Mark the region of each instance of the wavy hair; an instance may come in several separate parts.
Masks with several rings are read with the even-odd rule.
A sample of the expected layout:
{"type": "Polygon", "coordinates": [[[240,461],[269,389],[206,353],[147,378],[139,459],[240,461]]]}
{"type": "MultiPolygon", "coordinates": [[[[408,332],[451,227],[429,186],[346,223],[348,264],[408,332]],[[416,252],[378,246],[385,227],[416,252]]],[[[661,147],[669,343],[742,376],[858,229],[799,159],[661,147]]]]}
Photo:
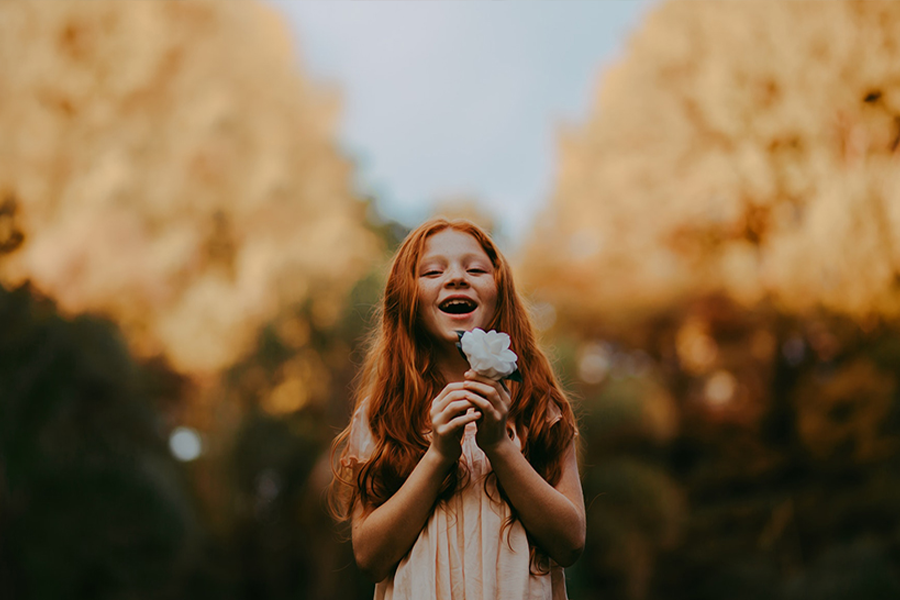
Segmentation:
{"type": "MultiPolygon", "coordinates": [[[[329,493],[332,514],[340,521],[348,521],[357,502],[367,511],[375,508],[391,497],[401,486],[431,444],[427,436],[431,428],[429,412],[431,401],[446,384],[436,364],[434,342],[419,321],[417,268],[427,240],[431,235],[449,229],[469,234],[477,240],[493,264],[497,295],[495,315],[487,328],[509,333],[523,382],[507,381],[511,399],[509,417],[523,445],[523,453],[534,469],[552,486],[560,480],[564,453],[574,438],[576,427],[573,411],[544,353],[538,348],[532,324],[522,300],[516,292],[510,267],[487,234],[470,221],[438,218],[425,222],[410,233],[394,255],[375,327],[370,336],[367,354],[354,391],[354,412],[364,404],[374,442],[371,456],[355,470],[349,466],[347,444],[351,431],[350,424],[337,436],[332,446],[333,477],[329,493]],[[551,403],[555,404],[562,416],[554,423],[550,423],[551,403]]],[[[466,472],[462,466],[446,475],[437,499],[444,501],[466,483],[466,472]]],[[[498,481],[497,488],[503,500],[507,499],[498,481]]],[[[517,518],[512,505],[510,524],[517,518]]],[[[533,563],[535,558],[535,545],[531,542],[533,563]]]]}

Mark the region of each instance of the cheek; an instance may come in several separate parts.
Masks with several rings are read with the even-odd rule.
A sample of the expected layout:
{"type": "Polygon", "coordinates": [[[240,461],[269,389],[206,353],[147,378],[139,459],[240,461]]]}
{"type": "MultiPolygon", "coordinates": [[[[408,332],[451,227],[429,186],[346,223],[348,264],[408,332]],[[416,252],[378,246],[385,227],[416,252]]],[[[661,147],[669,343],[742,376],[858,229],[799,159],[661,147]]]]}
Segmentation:
{"type": "Polygon", "coordinates": [[[419,320],[428,314],[428,309],[433,305],[435,297],[433,291],[426,285],[419,284],[417,291],[416,303],[416,307],[415,311],[419,320]]]}
{"type": "Polygon", "coordinates": [[[487,316],[490,321],[496,316],[496,312],[498,301],[498,297],[496,289],[488,290],[486,294],[482,297],[486,298],[485,307],[487,310],[487,316]]]}
{"type": "Polygon", "coordinates": [[[430,302],[434,297],[434,292],[431,286],[426,283],[419,282],[417,289],[417,301],[420,309],[424,305],[430,302]]]}
{"type": "Polygon", "coordinates": [[[495,319],[497,315],[497,306],[496,297],[493,302],[490,305],[488,318],[491,320],[495,319]]]}

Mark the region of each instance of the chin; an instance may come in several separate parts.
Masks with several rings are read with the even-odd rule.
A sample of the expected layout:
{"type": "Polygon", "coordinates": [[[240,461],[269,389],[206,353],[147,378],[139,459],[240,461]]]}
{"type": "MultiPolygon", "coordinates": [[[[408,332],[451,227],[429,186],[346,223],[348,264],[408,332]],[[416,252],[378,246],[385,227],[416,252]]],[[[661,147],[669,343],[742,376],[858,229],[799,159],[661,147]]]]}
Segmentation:
{"type": "Polygon", "coordinates": [[[459,340],[457,332],[460,331],[470,331],[479,325],[460,323],[454,323],[442,328],[439,336],[442,341],[456,344],[459,340]]]}
{"type": "Polygon", "coordinates": [[[470,322],[454,323],[449,326],[450,331],[454,334],[454,339],[456,339],[456,331],[470,331],[476,328],[482,327],[480,323],[476,322],[468,321],[470,322]]]}
{"type": "Polygon", "coordinates": [[[458,338],[457,331],[468,331],[468,329],[462,326],[447,329],[442,333],[441,338],[445,341],[454,343],[458,342],[458,338]]]}
{"type": "Polygon", "coordinates": [[[477,312],[466,315],[465,318],[453,318],[442,312],[437,311],[425,320],[431,322],[426,326],[431,333],[435,340],[441,343],[449,343],[456,344],[458,341],[457,331],[470,331],[476,328],[484,328],[483,320],[477,312]]]}

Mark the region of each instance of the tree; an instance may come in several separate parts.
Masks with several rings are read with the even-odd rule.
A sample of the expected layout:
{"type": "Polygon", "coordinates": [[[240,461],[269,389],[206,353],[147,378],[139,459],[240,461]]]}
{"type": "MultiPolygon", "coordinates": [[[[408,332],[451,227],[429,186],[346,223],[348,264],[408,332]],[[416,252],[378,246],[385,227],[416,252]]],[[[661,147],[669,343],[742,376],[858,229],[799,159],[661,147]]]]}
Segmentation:
{"type": "Polygon", "coordinates": [[[547,216],[541,220],[526,258],[525,280],[563,308],[621,314],[656,310],[695,294],[721,291],[746,306],[768,299],[793,312],[818,306],[858,317],[900,314],[896,274],[900,265],[900,171],[897,166],[900,131],[900,5],[893,2],[670,2],[657,7],[630,41],[627,56],[605,75],[588,124],[563,135],[560,174],[547,216]]]}
{"type": "Polygon", "coordinates": [[[0,5],[0,86],[7,91],[0,110],[0,247],[12,252],[0,265],[0,282],[15,286],[27,280],[71,314],[87,311],[106,314],[121,325],[133,350],[142,356],[163,355],[180,371],[211,375],[252,348],[258,328],[289,304],[320,296],[341,297],[365,271],[379,245],[364,225],[366,206],[352,192],[351,167],[334,142],[339,100],[333,90],[310,84],[298,70],[285,28],[271,8],[255,2],[161,1],[112,2],[63,1],[50,4],[14,1],[0,5]]]}
{"type": "Polygon", "coordinates": [[[519,272],[537,300],[553,306],[557,319],[552,334],[562,351],[561,364],[583,400],[585,489],[590,507],[586,555],[572,572],[573,586],[612,598],[715,598],[890,597],[900,593],[900,519],[891,507],[900,502],[900,403],[898,334],[900,253],[900,156],[900,5],[892,2],[796,2],[666,2],[653,10],[631,40],[625,58],[605,75],[589,123],[564,133],[559,179],[552,200],[521,260],[519,272]]]}

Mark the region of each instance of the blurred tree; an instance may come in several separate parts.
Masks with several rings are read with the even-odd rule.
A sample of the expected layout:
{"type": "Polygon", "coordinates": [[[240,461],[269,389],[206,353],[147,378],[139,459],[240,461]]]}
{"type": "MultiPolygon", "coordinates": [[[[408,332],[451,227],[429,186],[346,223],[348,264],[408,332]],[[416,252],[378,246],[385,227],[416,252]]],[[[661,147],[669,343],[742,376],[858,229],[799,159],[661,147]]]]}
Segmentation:
{"type": "Polygon", "coordinates": [[[132,594],[144,598],[169,598],[191,577],[200,577],[203,537],[196,527],[196,514],[183,472],[168,452],[165,441],[166,427],[156,405],[169,394],[178,393],[178,377],[162,378],[160,369],[142,368],[131,359],[119,332],[107,321],[84,316],[69,320],[60,317],[51,301],[38,297],[26,286],[10,291],[0,287],[0,462],[0,596],[11,599],[118,598],[132,594]]]}
{"type": "MultiPolygon", "coordinates": [[[[52,302],[26,286],[0,296],[0,389],[6,390],[0,398],[0,598],[198,597],[310,598],[371,597],[372,585],[357,571],[348,542],[341,539],[323,505],[324,489],[330,477],[328,449],[333,433],[349,419],[349,387],[383,283],[383,265],[358,282],[346,298],[329,298],[337,304],[325,307],[310,298],[286,309],[259,331],[255,349],[226,371],[218,384],[201,392],[158,357],[140,364],[135,363],[114,324],[94,317],[61,318],[52,302]],[[215,404],[203,435],[203,453],[196,461],[179,466],[169,454],[164,441],[173,425],[183,420],[185,401],[215,404]]],[[[387,222],[372,232],[393,247],[405,231],[387,222]]]]}
{"type": "Polygon", "coordinates": [[[539,225],[525,259],[524,278],[569,314],[633,314],[659,310],[698,292],[722,292],[748,306],[768,297],[786,310],[801,311],[820,306],[863,319],[870,315],[900,316],[896,274],[900,269],[900,171],[896,167],[900,126],[900,4],[891,1],[765,2],[668,2],[653,10],[630,42],[626,57],[605,75],[588,124],[563,134],[559,177],[551,206],[539,225]]]}
{"type": "MultiPolygon", "coordinates": [[[[384,242],[396,242],[396,223],[367,224],[367,209],[352,189],[352,165],[337,149],[335,138],[339,101],[335,90],[310,84],[298,69],[285,27],[275,12],[264,3],[160,0],[36,3],[14,0],[0,5],[0,141],[0,284],[29,286],[15,298],[47,295],[53,331],[69,331],[65,352],[89,362],[72,367],[76,384],[49,372],[64,397],[83,383],[105,395],[89,411],[92,421],[122,425],[104,434],[73,422],[65,436],[21,426],[19,413],[6,413],[2,468],[0,575],[18,597],[58,597],[67,593],[89,597],[317,597],[354,596],[362,582],[339,571],[352,559],[319,505],[332,429],[347,420],[347,389],[354,370],[351,358],[375,300],[370,293],[384,242]],[[178,468],[160,443],[176,424],[200,428],[203,454],[178,468]],[[85,313],[111,318],[128,341],[99,356],[92,346],[117,327],[85,313]],[[68,457],[65,466],[44,467],[35,450],[68,457]],[[146,442],[136,413],[158,421],[146,442]],[[60,493],[41,495],[46,506],[31,501],[37,483],[60,493]],[[58,564],[76,548],[88,557],[58,564]],[[147,552],[144,566],[134,560],[135,547],[147,552]],[[65,505],[57,519],[47,517],[65,505]]],[[[19,378],[44,373],[56,350],[35,340],[30,354],[0,353],[0,371],[19,378]]],[[[32,410],[65,404],[47,381],[30,395],[32,410]]],[[[15,335],[20,314],[0,314],[0,334],[15,335]]],[[[18,349],[21,339],[10,337],[6,349],[18,349]]]]}
{"type": "Polygon", "coordinates": [[[572,596],[623,598],[885,598],[900,595],[900,512],[900,412],[899,372],[900,172],[897,168],[900,120],[900,4],[892,2],[668,2],[654,9],[630,42],[626,57],[607,73],[588,124],[564,133],[559,178],[553,199],[519,262],[521,278],[537,301],[551,305],[557,318],[550,333],[567,351],[561,364],[583,400],[585,489],[590,507],[588,550],[572,572],[572,596]]]}
{"type": "Polygon", "coordinates": [[[351,164],[338,151],[334,137],[339,105],[336,91],[309,84],[299,71],[286,29],[273,9],[261,3],[160,0],[35,3],[13,0],[0,5],[0,130],[0,250],[17,250],[0,265],[0,282],[15,284],[27,279],[68,313],[102,312],[121,325],[132,348],[141,356],[164,355],[179,371],[212,375],[250,351],[258,329],[286,306],[320,295],[341,296],[364,273],[377,249],[376,238],[364,227],[366,207],[352,191],[351,164]]]}

